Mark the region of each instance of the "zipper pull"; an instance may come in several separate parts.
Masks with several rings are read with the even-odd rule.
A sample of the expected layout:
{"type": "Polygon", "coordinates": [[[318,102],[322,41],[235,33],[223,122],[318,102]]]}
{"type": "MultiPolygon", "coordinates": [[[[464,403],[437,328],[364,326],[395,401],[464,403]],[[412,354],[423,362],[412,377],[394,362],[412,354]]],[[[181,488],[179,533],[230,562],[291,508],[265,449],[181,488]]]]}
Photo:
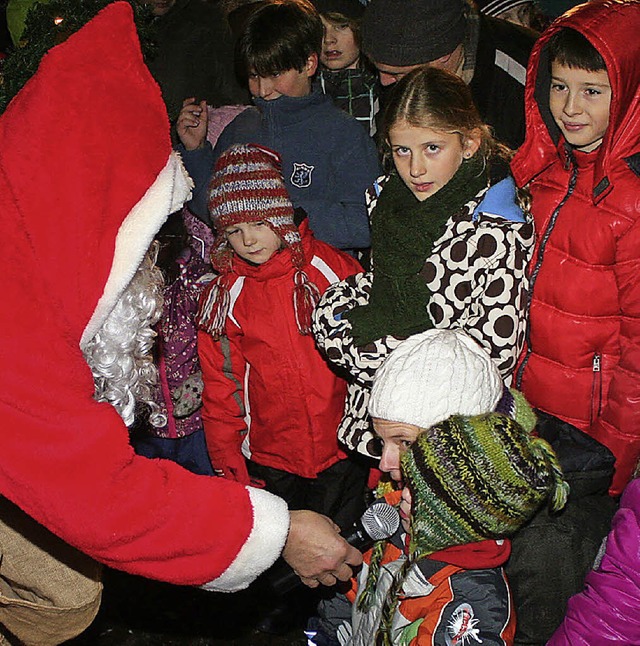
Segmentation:
{"type": "Polygon", "coordinates": [[[596,353],[593,358],[593,362],[592,367],[593,372],[600,372],[601,368],[601,355],[597,353],[596,353]]]}

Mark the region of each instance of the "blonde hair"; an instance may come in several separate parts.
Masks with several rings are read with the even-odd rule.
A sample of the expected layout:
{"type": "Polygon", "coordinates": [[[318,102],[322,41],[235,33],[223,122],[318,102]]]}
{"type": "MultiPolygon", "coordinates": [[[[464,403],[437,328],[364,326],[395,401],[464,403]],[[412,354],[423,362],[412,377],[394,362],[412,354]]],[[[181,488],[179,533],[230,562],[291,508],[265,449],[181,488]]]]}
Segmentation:
{"type": "MultiPolygon", "coordinates": [[[[389,133],[396,124],[403,122],[411,126],[429,128],[449,133],[459,133],[463,143],[474,133],[480,133],[480,145],[476,154],[480,154],[486,163],[490,163],[491,159],[501,160],[508,165],[515,152],[494,137],[491,128],[482,119],[474,103],[470,90],[461,78],[450,72],[439,68],[428,66],[421,66],[403,77],[394,87],[385,110],[381,128],[380,151],[385,168],[388,172],[392,167],[392,160],[389,133]]],[[[527,191],[518,189],[518,200],[522,209],[529,212],[530,198],[527,191]]]]}
{"type": "Polygon", "coordinates": [[[133,278],[98,332],[84,350],[84,356],[92,372],[95,383],[95,400],[102,402],[109,402],[114,406],[128,427],[134,423],[136,403],[146,403],[151,410],[149,420],[152,425],[160,427],[167,423],[166,416],[159,411],[159,407],[153,400],[153,392],[157,379],[157,370],[152,357],[152,350],[156,334],[152,327],[161,317],[163,302],[163,275],[155,265],[158,247],[155,242],[145,257],[133,278]]]}

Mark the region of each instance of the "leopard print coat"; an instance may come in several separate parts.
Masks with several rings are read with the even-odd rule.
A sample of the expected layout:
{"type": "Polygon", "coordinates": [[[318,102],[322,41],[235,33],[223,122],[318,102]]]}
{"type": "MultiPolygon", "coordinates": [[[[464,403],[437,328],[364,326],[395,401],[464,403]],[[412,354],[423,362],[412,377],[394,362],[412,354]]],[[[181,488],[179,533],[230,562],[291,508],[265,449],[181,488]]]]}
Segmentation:
{"type": "MultiPolygon", "coordinates": [[[[431,256],[427,258],[421,273],[432,295],[426,306],[436,328],[462,328],[491,355],[508,385],[524,341],[525,325],[525,306],[528,283],[525,272],[534,245],[534,228],[528,214],[525,222],[514,222],[495,215],[480,213],[474,218],[474,213],[487,189],[483,190],[459,212],[448,219],[445,232],[434,244],[431,256]]],[[[342,315],[357,305],[367,305],[372,282],[372,274],[368,272],[355,275],[333,285],[326,291],[314,313],[314,333],[318,344],[329,360],[347,372],[350,376],[345,412],[338,431],[340,441],[348,448],[373,458],[380,457],[380,448],[373,432],[367,410],[370,389],[375,371],[401,340],[389,335],[363,346],[355,346],[351,334],[351,323],[342,315]]],[[[369,213],[373,210],[385,179],[378,183],[376,192],[371,191],[367,194],[369,213]]]]}

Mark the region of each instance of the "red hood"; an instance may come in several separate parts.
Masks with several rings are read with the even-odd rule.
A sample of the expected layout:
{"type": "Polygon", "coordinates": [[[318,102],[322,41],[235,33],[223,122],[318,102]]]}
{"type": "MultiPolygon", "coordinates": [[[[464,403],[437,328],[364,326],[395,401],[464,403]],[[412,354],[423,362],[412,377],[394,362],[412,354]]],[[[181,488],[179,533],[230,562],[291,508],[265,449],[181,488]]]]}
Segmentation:
{"type": "Polygon", "coordinates": [[[640,29],[640,0],[594,0],[569,11],[553,23],[536,42],[529,61],[525,94],[526,126],[527,130],[526,139],[512,161],[512,171],[519,187],[526,184],[558,158],[558,147],[564,140],[552,118],[548,106],[549,81],[547,41],[561,28],[572,28],[585,36],[601,55],[605,62],[612,90],[609,127],[598,150],[594,178],[593,202],[599,201],[613,188],[612,165],[639,152],[640,114],[640,57],[638,33],[640,29]]]}

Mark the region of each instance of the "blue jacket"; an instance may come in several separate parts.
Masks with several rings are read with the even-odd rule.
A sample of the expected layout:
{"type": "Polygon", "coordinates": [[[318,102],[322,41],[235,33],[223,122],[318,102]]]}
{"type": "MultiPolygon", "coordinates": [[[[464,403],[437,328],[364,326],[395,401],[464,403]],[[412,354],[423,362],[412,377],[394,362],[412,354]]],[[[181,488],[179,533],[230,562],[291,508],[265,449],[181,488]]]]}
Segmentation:
{"type": "Polygon", "coordinates": [[[366,132],[356,120],[333,105],[332,99],[316,90],[309,95],[302,97],[282,96],[274,100],[254,99],[257,107],[247,109],[236,117],[223,131],[213,150],[208,143],[204,148],[191,151],[181,150],[185,164],[195,183],[193,198],[189,206],[194,213],[208,222],[208,185],[216,159],[233,143],[257,143],[277,151],[282,157],[284,179],[294,206],[303,208],[308,214],[310,226],[317,238],[341,249],[367,248],[370,243],[368,219],[365,201],[365,192],[381,171],[375,146],[366,132]]]}

